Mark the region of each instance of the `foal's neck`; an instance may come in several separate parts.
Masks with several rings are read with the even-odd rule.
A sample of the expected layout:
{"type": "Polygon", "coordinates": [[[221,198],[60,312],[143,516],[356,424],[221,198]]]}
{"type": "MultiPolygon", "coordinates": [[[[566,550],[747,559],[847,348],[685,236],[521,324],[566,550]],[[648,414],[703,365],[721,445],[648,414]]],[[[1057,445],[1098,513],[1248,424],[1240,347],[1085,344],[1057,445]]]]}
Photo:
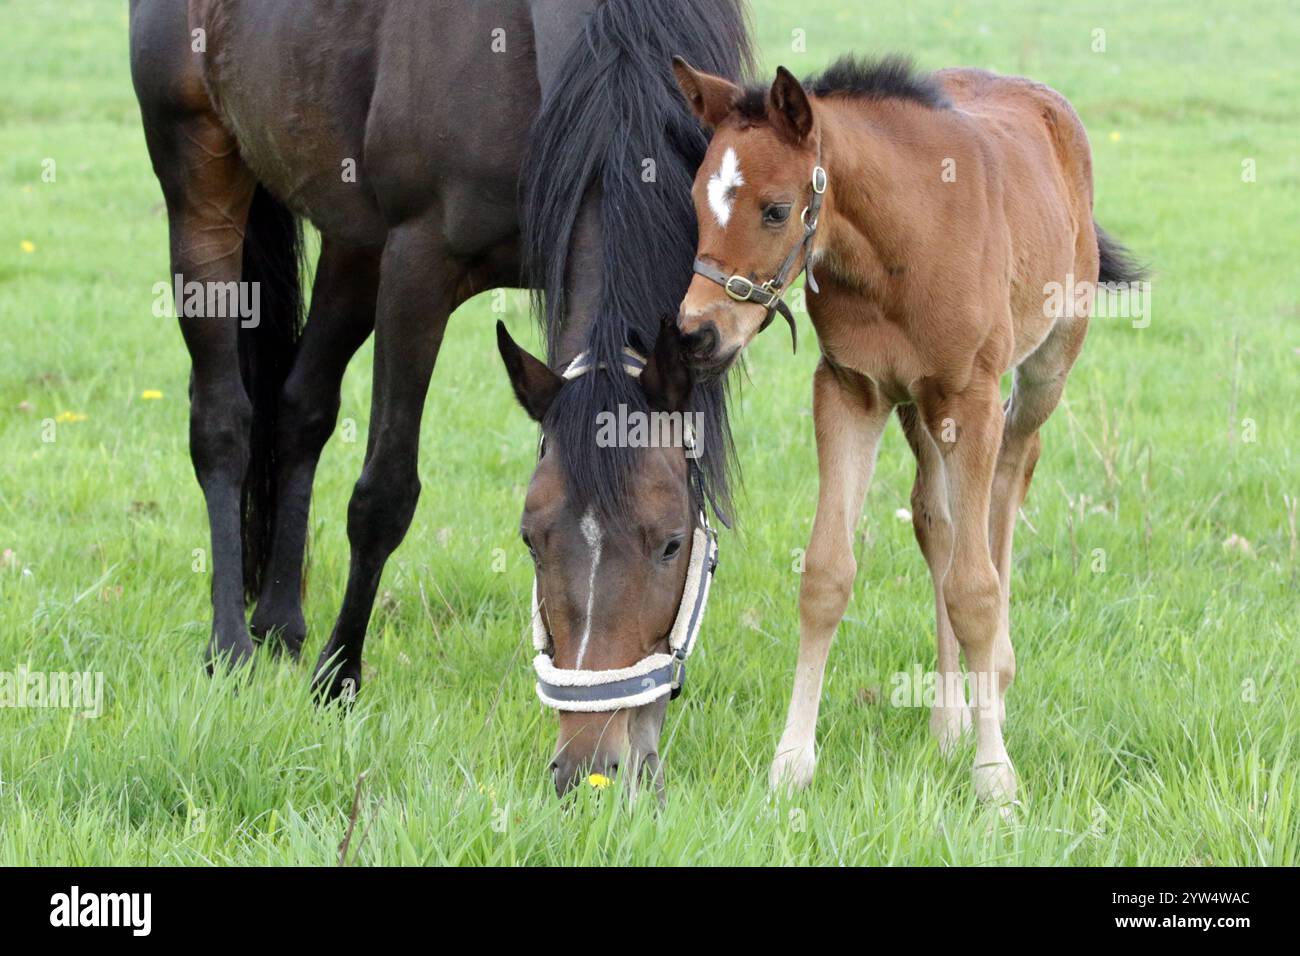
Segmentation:
{"type": "Polygon", "coordinates": [[[951,177],[945,173],[945,144],[961,137],[955,115],[896,100],[835,96],[815,100],[821,135],[822,162],[831,183],[814,262],[836,282],[878,296],[889,286],[908,281],[909,271],[921,258],[912,254],[944,223],[945,188],[950,188],[951,177]]]}

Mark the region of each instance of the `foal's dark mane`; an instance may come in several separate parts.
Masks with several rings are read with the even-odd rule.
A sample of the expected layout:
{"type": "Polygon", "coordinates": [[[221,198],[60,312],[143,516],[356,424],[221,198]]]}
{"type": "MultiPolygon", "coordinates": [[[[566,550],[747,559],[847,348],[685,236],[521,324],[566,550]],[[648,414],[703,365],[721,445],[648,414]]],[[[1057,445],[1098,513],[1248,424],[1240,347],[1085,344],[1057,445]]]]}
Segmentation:
{"type": "MultiPolygon", "coordinates": [[[[602,231],[599,302],[586,346],[597,361],[619,370],[621,350],[627,344],[649,355],[664,316],[674,316],[691,278],[697,235],[690,188],[709,141],[686,107],[669,67],[676,54],[701,68],[738,81],[751,64],[750,38],[740,0],[606,0],[592,13],[584,33],[574,43],[534,126],[521,190],[529,286],[541,292],[550,365],[558,367],[562,322],[568,319],[564,292],[573,230],[579,208],[590,186],[599,188],[602,231]]],[[[571,496],[591,502],[604,516],[626,515],[627,491],[638,450],[596,446],[596,415],[624,404],[631,410],[650,411],[637,381],[620,372],[599,371],[566,383],[550,408],[542,427],[560,456],[571,496]]],[[[689,408],[703,414],[700,466],[704,487],[696,490],[725,522],[730,514],[729,471],[733,456],[722,382],[696,384],[689,408]]]]}
{"type": "MultiPolygon", "coordinates": [[[[951,104],[939,83],[931,74],[918,71],[910,57],[899,55],[890,55],[870,60],[850,54],[836,60],[821,73],[803,79],[802,84],[808,92],[820,98],[840,95],[865,98],[891,98],[911,101],[932,109],[949,109],[951,104]]],[[[749,121],[761,120],[766,117],[768,88],[747,88],[736,104],[736,110],[749,121]]]]}

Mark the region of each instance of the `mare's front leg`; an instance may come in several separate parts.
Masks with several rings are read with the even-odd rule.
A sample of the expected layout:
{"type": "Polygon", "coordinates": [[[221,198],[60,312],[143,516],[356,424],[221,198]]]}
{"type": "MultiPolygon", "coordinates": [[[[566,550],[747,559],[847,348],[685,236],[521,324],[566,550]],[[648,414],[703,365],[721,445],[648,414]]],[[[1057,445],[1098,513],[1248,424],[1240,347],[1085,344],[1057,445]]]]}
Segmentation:
{"type": "Polygon", "coordinates": [[[813,403],[819,470],[819,497],[800,590],[799,608],[801,637],[793,689],[786,723],[769,775],[773,788],[802,788],[810,782],[815,768],[815,731],[825,666],[833,636],[851,597],[856,571],[852,538],[873,471],[880,438],[891,408],[871,382],[859,374],[831,365],[823,358],[815,373],[813,403]]]}
{"type": "Polygon", "coordinates": [[[360,687],[362,651],[374,601],[386,560],[405,537],[421,490],[417,472],[419,431],[426,393],[463,270],[447,257],[437,230],[421,220],[393,228],[382,253],[375,331],[376,337],[372,407],[366,461],[351,498],[348,515],[348,535],[351,548],[350,566],[344,599],[336,624],[319,660],[313,685],[323,699],[351,698],[360,687]]]}
{"type": "Polygon", "coordinates": [[[355,249],[325,238],[313,286],[309,316],[295,361],[280,395],[276,431],[277,498],[270,556],[251,626],[254,636],[271,641],[297,659],[307,632],[302,608],[303,568],[313,481],[320,455],[335,426],[340,402],[340,386],[349,361],[373,329],[379,276],[379,251],[355,249]]]}

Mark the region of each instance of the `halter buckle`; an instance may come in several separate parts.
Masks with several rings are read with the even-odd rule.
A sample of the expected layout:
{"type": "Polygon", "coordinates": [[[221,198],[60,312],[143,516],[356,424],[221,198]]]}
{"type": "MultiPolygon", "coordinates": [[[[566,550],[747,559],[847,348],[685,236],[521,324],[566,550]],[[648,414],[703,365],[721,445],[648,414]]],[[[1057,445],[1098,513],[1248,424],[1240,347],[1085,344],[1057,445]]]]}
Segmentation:
{"type": "Polygon", "coordinates": [[[756,287],[753,281],[741,275],[731,275],[724,284],[724,288],[727,294],[736,301],[744,302],[749,301],[756,287]],[[744,290],[737,292],[737,288],[744,290]]]}
{"type": "Polygon", "coordinates": [[[817,165],[814,169],[812,179],[812,188],[815,194],[824,194],[828,184],[828,179],[826,171],[821,165],[817,165]]]}
{"type": "Polygon", "coordinates": [[[670,668],[670,677],[671,699],[675,699],[679,695],[684,682],[686,660],[679,652],[674,652],[670,668]]]}

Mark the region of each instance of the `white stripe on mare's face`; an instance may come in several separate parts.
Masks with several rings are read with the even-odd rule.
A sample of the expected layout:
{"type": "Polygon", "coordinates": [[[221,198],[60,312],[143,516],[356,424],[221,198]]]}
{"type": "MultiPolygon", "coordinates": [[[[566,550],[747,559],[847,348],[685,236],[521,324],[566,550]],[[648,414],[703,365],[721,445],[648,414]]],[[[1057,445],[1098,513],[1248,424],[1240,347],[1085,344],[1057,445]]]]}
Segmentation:
{"type": "Polygon", "coordinates": [[[707,192],[709,204],[719,225],[725,229],[729,221],[734,204],[735,190],[744,183],[734,148],[728,147],[725,152],[719,168],[711,177],[707,185],[707,192]]]}
{"type": "Polygon", "coordinates": [[[591,636],[591,622],[594,600],[594,584],[601,556],[602,544],[602,530],[595,518],[590,506],[580,520],[580,529],[591,553],[591,562],[586,609],[583,629],[574,669],[582,669],[583,659],[591,636]]]}

